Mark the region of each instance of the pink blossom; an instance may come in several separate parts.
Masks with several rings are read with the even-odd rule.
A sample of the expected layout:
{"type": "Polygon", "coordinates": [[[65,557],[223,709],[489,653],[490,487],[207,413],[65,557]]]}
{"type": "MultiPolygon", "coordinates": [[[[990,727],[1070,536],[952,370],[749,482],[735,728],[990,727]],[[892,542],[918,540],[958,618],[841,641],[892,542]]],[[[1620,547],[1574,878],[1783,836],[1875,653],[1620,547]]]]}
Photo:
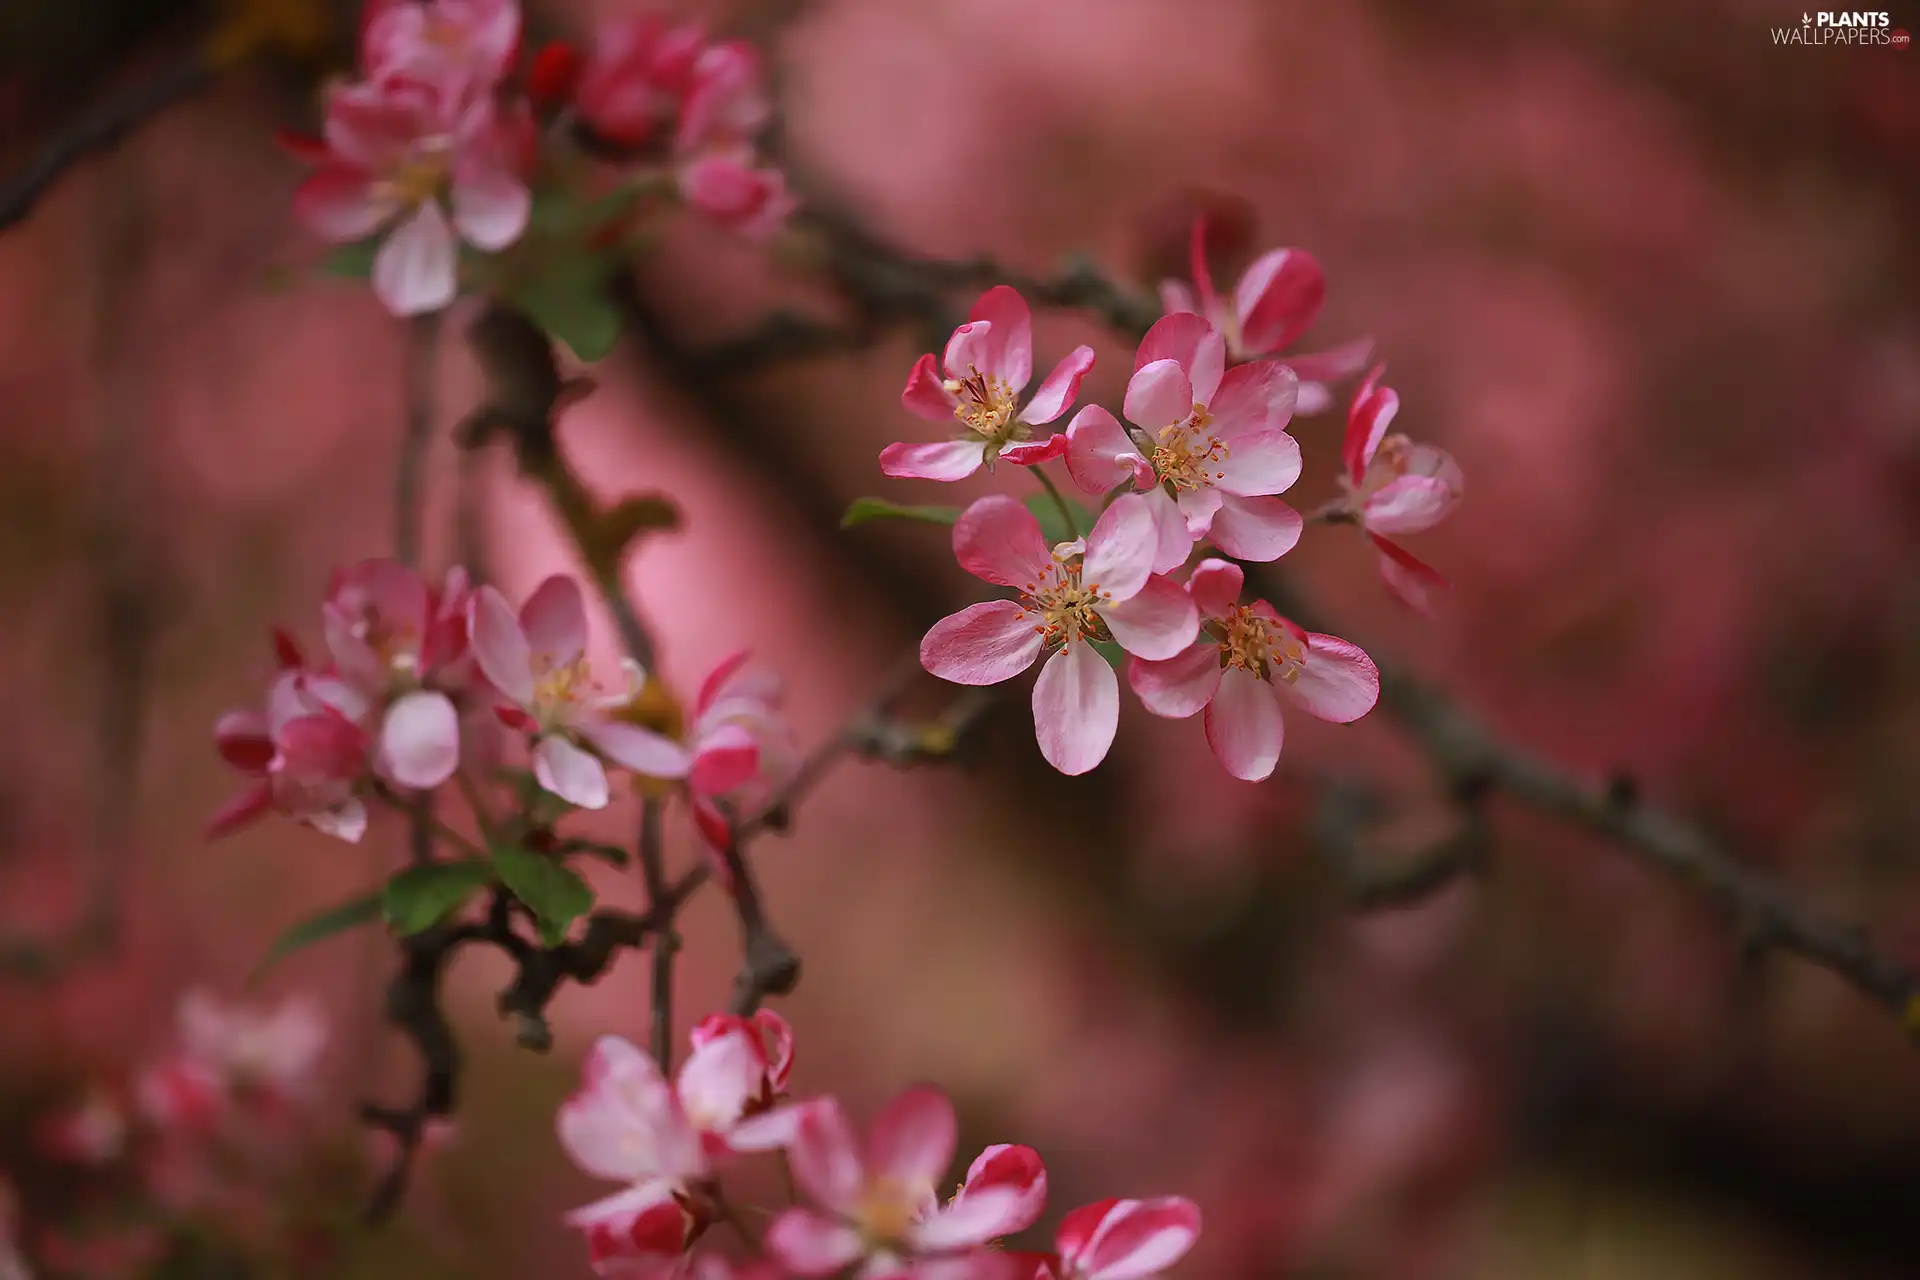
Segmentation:
{"type": "Polygon", "coordinates": [[[1445,578],[1390,538],[1429,529],[1444,519],[1459,502],[1463,488],[1463,471],[1448,452],[1433,446],[1416,443],[1403,434],[1387,434],[1400,406],[1396,391],[1379,383],[1385,366],[1372,369],[1352,403],[1343,449],[1345,499],[1336,507],[1362,526],[1379,552],[1381,576],[1390,594],[1422,614],[1433,614],[1431,590],[1447,586],[1445,578]]]}
{"type": "Polygon", "coordinates": [[[703,48],[691,68],[675,140],[675,150],[684,155],[706,150],[729,150],[748,146],[772,119],[772,105],[766,93],[759,53],[745,41],[728,41],[703,48]]]}
{"type": "Polygon", "coordinates": [[[676,114],[693,87],[695,68],[706,48],[702,28],[692,24],[669,28],[659,17],[649,14],[619,20],[604,26],[581,72],[575,96],[575,108],[580,119],[595,136],[618,146],[633,148],[647,144],[676,114]]]}
{"type": "Polygon", "coordinates": [[[1079,485],[1088,492],[1105,492],[1130,481],[1144,488],[1157,533],[1154,572],[1168,572],[1185,562],[1197,540],[1210,539],[1233,556],[1256,561],[1273,561],[1296,546],[1304,523],[1297,511],[1275,497],[1297,481],[1302,466],[1299,445],[1285,430],[1293,410],[1298,381],[1288,368],[1266,360],[1225,368],[1222,338],[1202,317],[1183,314],[1165,317],[1149,331],[1138,350],[1123,409],[1139,433],[1131,436],[1107,410],[1092,404],[1076,415],[1068,430],[1067,467],[1079,485]]]}
{"type": "Polygon", "coordinates": [[[764,807],[800,764],[800,749],[783,710],[784,688],[778,674],[741,652],[724,659],[707,675],[696,698],[694,717],[686,736],[692,759],[688,785],[698,825],[711,844],[722,847],[729,838],[727,809],[751,815],[764,807]]]}
{"type": "Polygon", "coordinates": [[[1192,647],[1167,661],[1132,661],[1129,671],[1131,685],[1149,711],[1165,717],[1186,718],[1204,709],[1207,740],[1223,766],[1236,777],[1255,782],[1270,776],[1278,761],[1283,743],[1282,701],[1289,702],[1317,717],[1337,723],[1352,722],[1373,708],[1379,693],[1379,673],[1362,649],[1336,637],[1307,632],[1279,615],[1266,601],[1238,604],[1244,576],[1238,564],[1208,558],[1197,567],[1186,587],[1206,623],[1192,647]]]}
{"type": "Polygon", "coordinates": [[[601,809],[610,802],[609,781],[599,757],[579,745],[583,742],[618,765],[650,777],[679,778],[687,775],[690,763],[684,749],[656,732],[611,718],[630,703],[645,683],[645,675],[629,662],[626,687],[610,692],[594,685],[585,657],[587,626],[584,599],[577,581],[562,574],[547,578],[527,600],[517,616],[497,590],[484,585],[469,599],[468,633],[474,656],[486,678],[512,706],[502,716],[510,725],[534,733],[533,771],[542,788],[581,808],[601,809]]]}
{"type": "Polygon", "coordinates": [[[89,1089],[79,1104],[53,1116],[41,1129],[41,1145],[47,1154],[60,1161],[89,1166],[112,1164],[125,1156],[129,1142],[130,1125],[125,1105],[114,1092],[97,1085],[89,1089]]]}
{"type": "Polygon", "coordinates": [[[222,757],[238,771],[257,780],[228,802],[207,825],[209,839],[227,834],[274,810],[336,838],[356,843],[366,832],[368,813],[356,791],[367,775],[373,741],[364,725],[374,708],[365,696],[339,677],[295,669],[283,671],[270,687],[264,712],[236,711],[223,716],[215,727],[215,743],[222,757]]]}
{"type": "Polygon", "coordinates": [[[135,1096],[148,1119],[164,1131],[204,1129],[236,1101],[249,1100],[276,1107],[298,1102],[311,1094],[316,1070],[330,1034],[322,1013],[311,1001],[294,996],[270,1011],[226,1002],[198,988],[185,994],[178,1009],[178,1042],[173,1051],[138,1077],[135,1096]]]}
{"type": "Polygon", "coordinates": [[[467,584],[463,569],[450,571],[441,589],[430,588],[415,571],[388,560],[370,560],[336,574],[323,607],[326,643],[342,677],[359,692],[381,704],[374,765],[383,776],[405,787],[434,788],[448,779],[458,765],[461,743],[460,715],[452,696],[470,685],[473,675],[466,634],[467,584]]]}
{"type": "Polygon", "coordinates": [[[799,205],[787,188],[785,174],[777,168],[760,166],[749,151],[737,150],[701,154],[680,166],[678,177],[680,192],[689,207],[728,230],[751,239],[764,239],[781,229],[799,205]]]}
{"type": "MultiPolygon", "coordinates": [[[[1304,250],[1285,248],[1272,250],[1255,260],[1241,275],[1230,298],[1217,294],[1206,259],[1206,220],[1197,217],[1191,233],[1191,267],[1198,295],[1182,281],[1162,281],[1159,294],[1167,314],[1203,314],[1225,337],[1227,355],[1236,363],[1275,355],[1298,339],[1317,317],[1325,296],[1324,274],[1318,262],[1304,250]]],[[[1334,403],[1330,384],[1359,373],[1370,357],[1374,344],[1369,337],[1324,352],[1283,357],[1281,362],[1294,371],[1300,383],[1296,411],[1306,416],[1322,412],[1334,403]]]]}
{"type": "Polygon", "coordinates": [[[817,1208],[797,1207],[782,1214],[767,1231],[766,1248],[782,1264],[800,1276],[830,1276],[858,1263],[861,1280],[902,1277],[963,1279],[1008,1274],[1005,1255],[985,1248],[992,1241],[1032,1225],[1045,1205],[1045,1172],[1037,1154],[1025,1147],[991,1147],[970,1167],[967,1182],[947,1205],[940,1204],[939,1186],[955,1153],[956,1123],[951,1103],[940,1091],[923,1085],[903,1092],[882,1111],[862,1145],[837,1101],[825,1100],[805,1106],[788,1151],[795,1180],[817,1208]]]}
{"type": "Polygon", "coordinates": [[[377,83],[401,82],[428,87],[447,101],[459,102],[489,95],[512,66],[519,48],[521,21],[517,0],[388,0],[369,4],[361,36],[361,58],[368,78],[377,83]]]}
{"type": "Polygon", "coordinates": [[[922,641],[921,662],[930,673],[962,685],[992,685],[1019,675],[1050,649],[1054,650],[1035,685],[1032,701],[1038,742],[1047,761],[1070,776],[1091,770],[1107,755],[1118,725],[1118,682],[1111,667],[1090,642],[1112,640],[1137,657],[1170,659],[1194,643],[1199,624],[1193,603],[1177,585],[1150,572],[1157,538],[1147,500],[1131,493],[1112,502],[1085,539],[1048,549],[1037,520],[1025,506],[1001,494],[980,499],[965,511],[953,529],[954,548],[961,566],[983,580],[1020,591],[1020,599],[979,603],[937,622],[922,641]]]}
{"type": "Polygon", "coordinates": [[[1036,1266],[1031,1280],[1148,1280],[1180,1262],[1197,1242],[1201,1227],[1200,1210],[1190,1201],[1180,1196],[1149,1200],[1106,1200],[1078,1208],[1064,1218],[1056,1234],[1054,1255],[1024,1256],[1036,1266]]]}
{"type": "Polygon", "coordinates": [[[557,1123],[560,1140],[576,1164],[592,1175],[629,1184],[626,1190],[571,1212],[566,1221],[586,1232],[593,1263],[604,1273],[656,1266],[679,1256],[706,1223],[710,1208],[700,1184],[711,1176],[713,1159],[728,1152],[775,1149],[791,1139],[793,1112],[774,1105],[791,1065],[791,1033],[777,1015],[764,1013],[751,1020],[724,1016],[706,1019],[693,1033],[694,1050],[671,1085],[651,1057],[622,1038],[604,1037],[596,1043],[584,1066],[581,1089],[560,1108],[557,1123]]]}
{"type": "Polygon", "coordinates": [[[914,368],[901,398],[906,408],[927,421],[957,420],[962,429],[956,439],[934,444],[895,443],[880,454],[881,469],[889,476],[950,481],[962,479],[1001,458],[1020,465],[1034,465],[1063,455],[1067,439],[1057,432],[1035,440],[1033,428],[1054,422],[1074,403],[1082,379],[1095,362],[1092,347],[1079,346],[1057,365],[1022,409],[1018,399],[1033,376],[1032,321],[1028,303],[1010,286],[997,286],[983,295],[949,341],[943,360],[945,378],[938,376],[934,355],[924,355],[914,368]]]}
{"type": "MultiPolygon", "coordinates": [[[[457,296],[459,240],[493,253],[515,242],[526,228],[532,197],[516,168],[517,117],[499,114],[488,96],[449,103],[428,88],[409,82],[346,85],[330,94],[324,127],[328,158],[295,194],[294,211],[318,237],[340,244],[380,234],[385,237],[372,266],[372,287],[385,306],[399,316],[441,310],[457,296]]],[[[391,12],[416,10],[410,3],[391,12]]]]}

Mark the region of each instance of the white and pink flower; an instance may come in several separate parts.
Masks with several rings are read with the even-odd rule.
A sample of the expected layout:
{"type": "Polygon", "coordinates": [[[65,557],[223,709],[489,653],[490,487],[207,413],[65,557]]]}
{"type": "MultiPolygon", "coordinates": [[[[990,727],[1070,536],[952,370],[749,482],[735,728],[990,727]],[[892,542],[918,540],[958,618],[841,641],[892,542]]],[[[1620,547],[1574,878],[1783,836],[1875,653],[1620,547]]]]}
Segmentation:
{"type": "Polygon", "coordinates": [[[682,112],[682,105],[693,88],[695,68],[706,47],[703,29],[693,23],[670,28],[656,15],[645,14],[604,24],[579,76],[573,104],[579,119],[596,138],[620,147],[637,148],[648,143],[682,112]]]}
{"type": "Polygon", "coordinates": [[[1194,642],[1200,624],[1192,601],[1175,583],[1151,573],[1157,539],[1152,514],[1144,498],[1130,493],[1114,500],[1085,538],[1048,549],[1037,519],[1025,506],[1004,495],[987,496],[970,506],[954,526],[953,543],[960,565],[980,579],[1020,591],[1020,599],[978,603],[936,623],[921,642],[921,662],[930,673],[961,685],[991,685],[1015,677],[1052,649],[1032,697],[1037,739],[1044,757],[1069,776],[1084,773],[1104,760],[1118,728],[1118,678],[1092,642],[1111,640],[1133,655],[1151,659],[1173,658],[1194,642]]]}
{"type": "Polygon", "coordinates": [[[368,813],[357,792],[368,776],[373,739],[365,724],[375,708],[365,695],[337,676],[292,669],[282,671],[269,689],[264,712],[236,711],[223,716],[214,727],[217,750],[232,767],[256,780],[226,804],[207,824],[209,839],[231,833],[274,810],[336,838],[358,843],[368,826],[368,813]]]}
{"type": "Polygon", "coordinates": [[[1140,434],[1131,436],[1105,408],[1091,404],[1076,415],[1068,430],[1067,467],[1080,487],[1089,492],[1105,492],[1130,481],[1145,490],[1158,535],[1154,571],[1168,572],[1185,562],[1196,542],[1207,538],[1235,557],[1257,561],[1274,561],[1297,545],[1304,523],[1299,513],[1276,497],[1297,481],[1302,466],[1298,443],[1286,431],[1294,406],[1298,382],[1291,370],[1271,361],[1256,361],[1226,369],[1222,336],[1202,317],[1182,314],[1165,317],[1154,325],[1139,347],[1123,410],[1140,434]]]}
{"type": "Polygon", "coordinates": [[[1433,615],[1432,591],[1447,586],[1445,578],[1392,539],[1426,530],[1444,520],[1461,499],[1464,473],[1449,453],[1434,446],[1416,443],[1403,434],[1387,434],[1400,406],[1395,390],[1380,384],[1384,365],[1371,370],[1352,403],[1343,449],[1345,499],[1337,508],[1363,527],[1379,553],[1382,578],[1390,594],[1419,613],[1433,615]]]}
{"type": "MultiPolygon", "coordinates": [[[[295,193],[295,212],[315,234],[332,243],[355,242],[380,233],[385,237],[372,265],[373,290],[390,312],[405,316],[441,310],[457,296],[459,243],[495,253],[517,241],[527,226],[532,199],[519,170],[519,117],[500,114],[490,96],[448,100],[428,85],[399,81],[346,85],[330,94],[325,121],[326,159],[295,193]]],[[[410,3],[389,12],[417,9],[410,3]]]]}
{"type": "Polygon", "coordinates": [[[79,1103],[52,1116],[40,1130],[40,1145],[46,1154],[59,1161],[86,1166],[102,1166],[116,1162],[127,1153],[132,1129],[125,1105],[116,1093],[100,1085],[90,1087],[79,1103]]]}
{"type": "Polygon", "coordinates": [[[1207,227],[1204,217],[1196,219],[1191,234],[1191,266],[1195,288],[1175,279],[1161,282],[1160,297],[1167,314],[1202,314],[1224,335],[1228,357],[1237,363],[1274,356],[1297,374],[1299,389],[1296,411],[1306,416],[1322,412],[1334,403],[1331,384],[1361,372],[1373,351],[1372,339],[1361,339],[1321,353],[1278,356],[1312,325],[1325,299],[1325,277],[1318,261],[1304,250],[1289,248],[1271,250],[1254,261],[1241,275],[1230,298],[1217,293],[1206,258],[1207,227]]]}
{"type": "Polygon", "coordinates": [[[787,1151],[795,1179],[815,1207],[789,1208],[768,1229],[765,1247],[787,1270],[806,1277],[835,1275],[853,1266],[861,1279],[976,1280],[1008,1274],[1005,1255],[986,1246],[1035,1222],[1044,1206],[1047,1176],[1037,1153],[1026,1147],[995,1146],[976,1159],[960,1192],[943,1206],[939,1188],[955,1153],[957,1126],[951,1103],[939,1090],[923,1086],[904,1091],[885,1108],[862,1144],[837,1101],[825,1100],[805,1106],[787,1151]]]}
{"type": "Polygon", "coordinates": [[[532,770],[542,787],[572,804],[587,809],[604,808],[610,801],[609,781],[600,756],[642,775],[660,778],[685,778],[691,765],[686,752],[670,739],[643,727],[612,718],[631,703],[645,682],[644,673],[628,662],[625,687],[609,692],[594,683],[586,660],[587,624],[584,598],[577,581],[563,574],[547,578],[526,601],[517,616],[497,590],[485,585],[470,597],[468,613],[469,642],[482,674],[512,706],[501,709],[502,722],[535,735],[532,770]]]}
{"type": "Polygon", "coordinates": [[[1182,1260],[1197,1241],[1202,1227],[1198,1207],[1179,1196],[1145,1200],[1110,1199],[1078,1208],[1064,1217],[1055,1237],[1056,1252],[1046,1256],[1021,1255],[1035,1270],[1023,1273],[1020,1280],[1151,1280],[1182,1260]]]}
{"type": "Polygon", "coordinates": [[[1186,587],[1205,622],[1201,635],[1187,651],[1165,661],[1132,661],[1129,682],[1149,711],[1169,718],[1186,718],[1204,710],[1207,739],[1217,758],[1232,775],[1252,782],[1267,778],[1277,765],[1283,743],[1282,703],[1289,703],[1319,718],[1338,723],[1355,721],[1372,709],[1379,695],[1379,673],[1360,648],[1333,636],[1310,633],[1279,615],[1266,601],[1238,604],[1244,576],[1238,564],[1211,558],[1198,565],[1186,587]]]}
{"type": "Polygon", "coordinates": [[[323,1013],[309,1000],[293,996],[271,1010],[226,1003],[200,988],[186,993],[178,1009],[178,1042],[175,1050],[140,1075],[135,1095],[146,1117],[163,1131],[202,1129],[237,1101],[246,1101],[276,1108],[300,1102],[312,1095],[317,1068],[330,1034],[323,1013]]]}
{"type": "Polygon", "coordinates": [[[763,808],[800,765],[799,746],[784,711],[785,688],[778,674],[743,651],[724,659],[708,674],[698,693],[686,738],[692,762],[687,782],[697,824],[710,844],[722,848],[730,838],[728,812],[752,814],[763,808]]]}
{"type": "Polygon", "coordinates": [[[790,1031],[776,1015],[763,1014],[752,1021],[736,1018],[707,1019],[693,1034],[694,1051],[670,1084],[650,1055],[617,1036],[598,1040],[585,1064],[581,1089],[560,1108],[557,1124],[560,1141],[579,1168],[595,1176],[629,1183],[625,1190],[571,1212],[566,1221],[585,1232],[595,1268],[605,1274],[661,1267],[680,1257],[709,1222],[712,1205],[702,1185],[712,1176],[715,1159],[729,1152],[777,1149],[792,1137],[792,1111],[774,1106],[792,1060],[790,1031]]]}
{"type": "Polygon", "coordinates": [[[360,47],[363,68],[369,79],[377,83],[401,82],[426,87],[448,102],[461,102],[489,95],[511,69],[519,49],[522,17],[516,0],[370,0],[363,18],[360,47]]]}
{"type": "Polygon", "coordinates": [[[1054,368],[1023,408],[1019,400],[1033,373],[1032,317],[1027,302],[1010,286],[997,286],[983,295],[949,341],[940,370],[933,355],[924,355],[914,367],[901,399],[906,408],[927,421],[958,422],[963,430],[954,440],[930,444],[895,443],[880,454],[881,470],[893,477],[953,481],[966,478],[1000,458],[1021,465],[1034,465],[1064,455],[1066,436],[1055,432],[1036,440],[1034,428],[1054,422],[1072,406],[1082,380],[1095,361],[1092,347],[1080,345],[1054,368]]]}
{"type": "Polygon", "coordinates": [[[764,239],[782,228],[800,203],[789,190],[783,170],[760,164],[754,153],[745,147],[702,152],[681,164],[678,176],[679,190],[688,206],[719,225],[749,239],[764,239]]]}

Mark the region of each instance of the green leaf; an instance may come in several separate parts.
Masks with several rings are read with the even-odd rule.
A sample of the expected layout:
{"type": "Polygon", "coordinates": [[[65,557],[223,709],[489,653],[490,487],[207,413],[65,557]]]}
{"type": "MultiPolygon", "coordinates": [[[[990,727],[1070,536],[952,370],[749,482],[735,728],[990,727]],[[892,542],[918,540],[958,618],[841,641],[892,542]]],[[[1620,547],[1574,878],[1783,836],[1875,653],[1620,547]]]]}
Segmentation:
{"type": "Polygon", "coordinates": [[[254,982],[270,968],[292,953],[337,934],[362,925],[374,922],[380,918],[382,895],[377,891],[352,899],[304,919],[284,931],[274,942],[249,976],[248,983],[254,982]]]}
{"type": "Polygon", "coordinates": [[[418,933],[439,923],[461,907],[478,890],[492,879],[492,870],[486,863],[473,859],[452,862],[423,864],[400,871],[389,880],[382,894],[382,911],[389,925],[402,936],[418,933]]]}
{"type": "Polygon", "coordinates": [[[595,896],[586,881],[555,858],[514,845],[495,845],[491,851],[495,867],[504,883],[534,914],[539,923],[543,944],[554,947],[564,940],[571,922],[592,908],[595,896]]]}
{"type": "Polygon", "coordinates": [[[1050,495],[1044,492],[1030,495],[1024,500],[1026,505],[1039,521],[1044,539],[1049,546],[1062,542],[1073,540],[1076,536],[1084,537],[1091,531],[1095,518],[1084,506],[1070,497],[1064,499],[1077,525],[1077,534],[1068,529],[1059,509],[1050,495]]]}
{"type": "Polygon", "coordinates": [[[898,519],[952,526],[962,513],[959,507],[934,505],[904,506],[873,497],[862,497],[854,500],[842,517],[840,527],[844,530],[877,519],[898,519]]]}
{"type": "Polygon", "coordinates": [[[380,246],[378,237],[335,247],[322,258],[319,267],[322,273],[347,279],[366,280],[371,277],[374,260],[380,246]]]}
{"type": "Polygon", "coordinates": [[[561,842],[555,851],[564,854],[580,853],[599,858],[614,866],[624,868],[629,864],[629,853],[620,846],[581,839],[571,839],[561,842]]]}
{"type": "Polygon", "coordinates": [[[614,348],[620,333],[620,318],[606,285],[606,266],[595,258],[579,258],[547,264],[547,268],[522,281],[514,291],[514,300],[552,337],[568,346],[580,360],[591,363],[605,357],[614,348]]]}

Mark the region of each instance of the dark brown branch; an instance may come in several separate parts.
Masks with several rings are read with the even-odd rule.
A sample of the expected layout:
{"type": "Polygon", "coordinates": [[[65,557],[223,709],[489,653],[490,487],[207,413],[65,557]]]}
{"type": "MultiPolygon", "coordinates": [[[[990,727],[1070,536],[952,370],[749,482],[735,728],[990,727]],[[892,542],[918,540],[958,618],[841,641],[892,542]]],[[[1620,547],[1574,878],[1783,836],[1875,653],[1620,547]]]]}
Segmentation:
{"type": "Polygon", "coordinates": [[[638,860],[652,912],[662,925],[653,943],[651,957],[651,1000],[650,1023],[652,1054],[663,1072],[670,1072],[673,1056],[673,967],[680,940],[673,928],[673,909],[666,877],[664,838],[664,800],[651,794],[643,799],[638,843],[638,860]]]}
{"type": "Polygon", "coordinates": [[[25,166],[0,183],[0,231],[24,220],[66,169],[91,154],[111,147],[133,128],[203,86],[210,78],[210,68],[198,53],[181,55],[143,79],[120,89],[54,133],[41,146],[25,166]]]}

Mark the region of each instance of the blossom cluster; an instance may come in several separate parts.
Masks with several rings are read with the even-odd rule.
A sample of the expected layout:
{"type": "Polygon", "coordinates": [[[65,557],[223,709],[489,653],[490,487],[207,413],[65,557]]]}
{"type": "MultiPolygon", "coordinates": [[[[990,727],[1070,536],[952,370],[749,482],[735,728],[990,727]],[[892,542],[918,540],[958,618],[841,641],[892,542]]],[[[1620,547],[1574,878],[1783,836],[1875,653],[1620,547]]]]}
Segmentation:
{"type": "MultiPolygon", "coordinates": [[[[318,167],[295,194],[294,210],[310,231],[332,244],[378,243],[368,269],[376,296],[397,316],[436,312],[454,301],[465,279],[486,278],[482,263],[525,238],[540,201],[580,200],[608,182],[588,164],[589,154],[613,162],[617,193],[642,189],[672,196],[723,225],[754,236],[775,230],[794,207],[780,171],[759,161],[754,141],[771,116],[756,52],[740,42],[709,42],[700,29],[640,16],[611,24],[589,53],[558,43],[527,55],[517,0],[368,0],[359,36],[359,78],[328,89],[321,136],[289,139],[294,151],[318,167]]],[[[579,241],[544,250],[583,256],[622,232],[617,221],[571,229],[579,241]]]]}
{"type": "MultiPolygon", "coordinates": [[[[172,1044],[124,1081],[94,1083],[45,1120],[37,1135],[41,1157],[91,1177],[102,1191],[116,1188],[138,1212],[110,1212],[20,1233],[17,1247],[56,1274],[131,1274],[157,1267],[179,1243],[175,1233],[199,1234],[198,1222],[219,1221],[227,1230],[266,1235],[255,1247],[286,1248],[289,1222],[279,1217],[274,1196],[302,1148],[317,1138],[318,1071],[330,1032],[317,1006],[298,996],[269,1009],[224,1002],[205,990],[192,990],[180,1001],[172,1044]]],[[[0,1243],[0,1277],[8,1275],[5,1246],[0,1243]]]]}
{"type": "Polygon", "coordinates": [[[523,746],[534,784],[562,806],[596,810],[611,803],[610,766],[684,792],[702,829],[719,841],[726,826],[722,805],[755,806],[797,762],[778,678],[742,653],[723,660],[701,686],[690,717],[655,714],[648,705],[648,674],[628,660],[617,682],[601,683],[587,661],[588,625],[584,594],[574,578],[558,574],[543,581],[516,610],[493,586],[474,587],[457,567],[436,585],[391,560],[368,560],[335,574],[322,605],[324,659],[312,660],[284,630],[275,636],[279,667],[260,709],[230,712],[215,727],[217,749],[249,782],[210,822],[211,834],[226,834],[273,810],[343,840],[358,841],[369,826],[368,799],[431,791],[459,775],[468,787],[488,786],[523,746]]]}
{"type": "Polygon", "coordinates": [[[599,1274],[700,1280],[772,1280],[852,1274],[867,1280],[1145,1280],[1180,1262],[1199,1237],[1200,1212],[1183,1198],[1099,1201],[1065,1215],[1049,1253],[1006,1251],[1000,1242],[1035,1225],[1046,1207],[1047,1174],[1038,1152],[1020,1145],[990,1145],[972,1161],[957,1190],[943,1202],[942,1189],[958,1145],[956,1116],[947,1096],[931,1086],[913,1086],[888,1103],[861,1138],[841,1103],[831,1097],[794,1101],[786,1093],[793,1064],[793,1035],[784,1020],[765,1010],[751,1018],[713,1014],[692,1031],[690,1053],[670,1080],[650,1055],[618,1036],[600,1039],[587,1059],[580,1089],[559,1108],[557,1134],[576,1165],[593,1176],[625,1184],[621,1190],[572,1212],[567,1220],[583,1233],[599,1274]],[[743,1261],[719,1252],[709,1231],[722,1222],[741,1226],[743,1206],[729,1199],[721,1177],[734,1161],[762,1152],[779,1155],[802,1202],[778,1212],[757,1242],[761,1256],[743,1261]]]}
{"type": "MultiPolygon", "coordinates": [[[[1137,346],[1120,417],[1096,403],[1081,407],[1061,432],[1050,428],[1072,408],[1095,354],[1083,345],[1062,360],[1023,403],[1033,372],[1032,318],[1021,294],[1003,285],[982,295],[941,356],[924,355],[909,376],[902,403],[921,418],[957,424],[950,440],[889,445],[879,459],[888,476],[957,482],[1003,461],[1034,470],[1059,460],[1079,491],[1103,498],[1097,516],[1080,513],[1041,472],[1046,495],[1028,504],[996,493],[973,502],[954,520],[953,551],[967,572],[1016,595],[973,605],[935,624],[920,649],[927,671],[962,685],[992,685],[1012,678],[1048,654],[1031,701],[1044,758],[1065,774],[1085,773],[1104,760],[1118,731],[1120,663],[1147,710],[1174,719],[1203,714],[1208,742],[1230,774],[1251,781],[1270,776],[1282,750],[1284,704],[1339,724],[1364,716],[1378,698],[1378,672],[1365,653],[1344,639],[1305,631],[1262,600],[1241,601],[1245,574],[1234,561],[1269,563],[1295,549],[1306,521],[1280,497],[1302,475],[1302,452],[1288,428],[1303,404],[1322,409],[1332,400],[1324,382],[1357,372],[1370,356],[1370,342],[1318,356],[1275,357],[1311,323],[1325,291],[1318,265],[1297,250],[1277,249],[1252,264],[1228,300],[1215,292],[1204,255],[1204,225],[1195,224],[1196,293],[1176,281],[1162,288],[1170,309],[1137,346]],[[1206,547],[1232,558],[1204,555],[1182,581],[1176,577],[1206,547]],[[1061,521],[1050,539],[1035,509],[1061,521]]],[[[1363,526],[1380,551],[1384,581],[1397,598],[1424,609],[1440,576],[1387,537],[1430,527],[1449,511],[1461,492],[1460,468],[1443,451],[1385,435],[1399,402],[1376,368],[1359,390],[1350,413],[1343,498],[1322,515],[1363,526]]]]}

